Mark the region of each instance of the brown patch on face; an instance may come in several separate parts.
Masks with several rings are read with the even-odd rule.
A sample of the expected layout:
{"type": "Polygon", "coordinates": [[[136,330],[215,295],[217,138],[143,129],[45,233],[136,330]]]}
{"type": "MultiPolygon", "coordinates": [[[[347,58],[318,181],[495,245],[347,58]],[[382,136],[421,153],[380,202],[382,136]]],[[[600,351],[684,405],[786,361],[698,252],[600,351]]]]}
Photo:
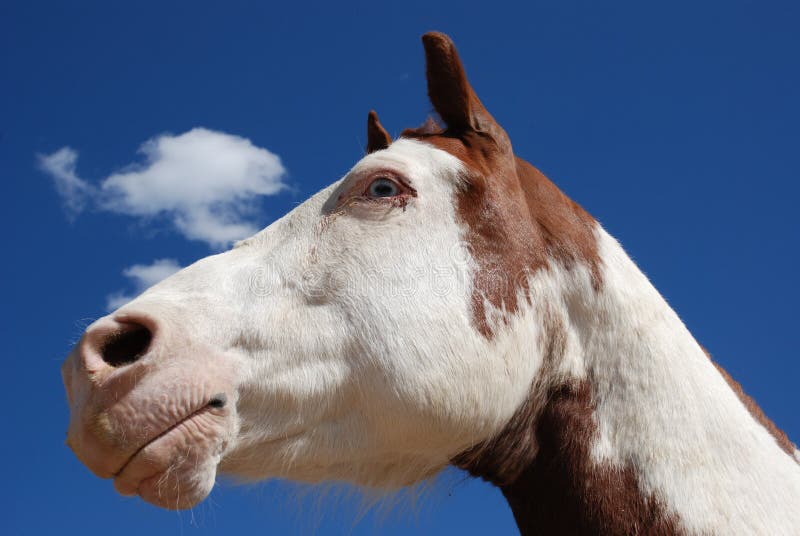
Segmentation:
{"type": "Polygon", "coordinates": [[[476,324],[481,333],[488,337],[492,334],[486,318],[485,301],[512,314],[518,309],[518,292],[527,290],[529,276],[555,262],[569,268],[581,264],[589,268],[595,289],[601,286],[600,262],[594,231],[596,222],[586,211],[566,196],[534,166],[497,146],[495,142],[478,133],[468,132],[455,137],[444,134],[421,134],[415,131],[405,131],[404,136],[418,139],[446,151],[460,159],[469,170],[469,176],[465,177],[464,189],[457,194],[457,213],[467,229],[466,240],[470,251],[478,266],[473,286],[473,313],[476,324]]]}
{"type": "Polygon", "coordinates": [[[754,399],[745,393],[741,385],[728,374],[727,371],[714,361],[707,349],[701,347],[709,359],[719,372],[755,420],[761,424],[772,436],[780,448],[784,451],[796,462],[798,462],[794,455],[796,447],[784,432],[776,426],[774,422],[765,415],[754,399]]]}

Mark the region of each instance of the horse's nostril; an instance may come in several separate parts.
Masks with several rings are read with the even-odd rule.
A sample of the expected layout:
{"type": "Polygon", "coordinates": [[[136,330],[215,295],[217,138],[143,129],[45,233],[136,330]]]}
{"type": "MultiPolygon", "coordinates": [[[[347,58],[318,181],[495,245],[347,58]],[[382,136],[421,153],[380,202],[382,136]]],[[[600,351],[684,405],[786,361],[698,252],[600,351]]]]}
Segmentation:
{"type": "Polygon", "coordinates": [[[122,329],[112,334],[107,338],[102,347],[101,354],[102,358],[105,362],[113,367],[118,367],[135,362],[145,354],[149,347],[152,339],[152,335],[149,329],[141,325],[128,323],[129,324],[122,324],[122,329]]]}
{"type": "Polygon", "coordinates": [[[208,406],[215,408],[224,408],[227,402],[227,395],[224,393],[219,393],[210,399],[208,406]]]}

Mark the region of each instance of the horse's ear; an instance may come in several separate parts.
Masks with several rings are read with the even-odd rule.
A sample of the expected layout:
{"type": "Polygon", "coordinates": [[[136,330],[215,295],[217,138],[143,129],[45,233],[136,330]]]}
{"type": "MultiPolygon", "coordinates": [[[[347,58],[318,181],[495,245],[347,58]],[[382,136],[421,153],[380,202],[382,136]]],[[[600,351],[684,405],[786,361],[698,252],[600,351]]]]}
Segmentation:
{"type": "Polygon", "coordinates": [[[450,129],[456,131],[472,130],[487,133],[496,138],[507,139],[504,131],[495,121],[483,105],[468,82],[464,69],[453,42],[447,35],[437,32],[430,32],[421,36],[426,56],[426,73],[429,98],[435,110],[450,129]]]}
{"type": "Polygon", "coordinates": [[[391,137],[381,124],[375,111],[371,110],[368,115],[367,126],[367,143],[366,150],[367,154],[386,148],[390,145],[392,141],[391,137]]]}

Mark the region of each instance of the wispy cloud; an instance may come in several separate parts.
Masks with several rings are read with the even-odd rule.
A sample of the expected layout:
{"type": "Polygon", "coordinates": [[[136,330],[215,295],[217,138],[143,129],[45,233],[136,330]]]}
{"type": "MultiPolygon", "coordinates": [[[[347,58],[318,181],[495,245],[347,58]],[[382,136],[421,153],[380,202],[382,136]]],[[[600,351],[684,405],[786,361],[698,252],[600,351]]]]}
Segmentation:
{"type": "Polygon", "coordinates": [[[137,264],[129,267],[123,271],[123,275],[132,281],[134,289],[134,293],[128,293],[121,291],[108,295],[106,301],[106,307],[108,311],[113,311],[131,301],[145,290],[178,271],[182,268],[174,259],[167,258],[155,260],[152,264],[148,265],[137,264]]]}
{"type": "Polygon", "coordinates": [[[88,197],[94,193],[90,185],[78,177],[76,173],[76,166],[78,155],[76,151],[68,147],[64,147],[49,155],[38,155],[38,161],[41,169],[52,176],[55,182],[56,189],[64,202],[68,215],[72,218],[84,209],[88,197]]]}
{"type": "Polygon", "coordinates": [[[81,178],[76,171],[78,153],[67,146],[49,155],[38,155],[39,167],[52,176],[69,214],[74,216],[89,206],[99,209],[147,219],[165,217],[185,238],[203,241],[217,249],[257,232],[254,203],[258,197],[273,195],[286,188],[285,179],[286,171],[279,157],[266,149],[255,146],[246,138],[201,128],[196,128],[179,135],[161,135],[146,141],[139,149],[144,161],[127,166],[105,178],[96,186],[81,178]]]}

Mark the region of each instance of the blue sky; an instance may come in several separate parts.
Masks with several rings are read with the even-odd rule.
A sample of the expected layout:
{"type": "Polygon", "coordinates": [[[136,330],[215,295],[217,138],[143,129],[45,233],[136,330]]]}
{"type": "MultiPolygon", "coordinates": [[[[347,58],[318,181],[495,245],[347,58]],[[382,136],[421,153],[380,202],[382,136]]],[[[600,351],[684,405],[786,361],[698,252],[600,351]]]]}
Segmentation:
{"type": "Polygon", "coordinates": [[[63,444],[68,415],[58,366],[87,323],[104,313],[110,296],[134,293],[138,279],[123,274],[165,258],[182,266],[215,250],[208,231],[190,232],[185,219],[200,207],[170,205],[153,215],[137,212],[122,193],[111,201],[89,194],[82,211],[70,213],[39,158],[69,146],[76,154],[75,176],[94,190],[111,176],[151,169],[139,147],[148,140],[173,141],[196,127],[250,141],[241,158],[259,160],[257,149],[279,156],[285,174],[264,171],[253,192],[271,180],[283,185],[276,194],[231,201],[233,214],[247,225],[264,226],[343,174],[363,153],[366,112],[374,107],[391,133],[419,124],[428,112],[420,34],[433,28],[449,33],[457,44],[470,77],[484,103],[509,132],[517,153],[535,164],[617,236],[699,339],[796,443],[800,439],[796,392],[800,371],[797,268],[800,233],[796,209],[800,186],[797,158],[800,147],[800,5],[796,2],[536,2],[372,3],[141,2],[137,3],[5,1],[0,4],[0,191],[5,256],[0,264],[5,380],[0,396],[6,429],[0,451],[5,464],[0,533],[41,534],[72,528],[86,534],[199,534],[274,533],[367,534],[514,533],[512,517],[498,491],[454,471],[413,505],[359,517],[358,500],[345,496],[334,503],[280,481],[238,488],[224,482],[194,512],[170,513],[114,494],[111,483],[90,476],[63,444]]]}

